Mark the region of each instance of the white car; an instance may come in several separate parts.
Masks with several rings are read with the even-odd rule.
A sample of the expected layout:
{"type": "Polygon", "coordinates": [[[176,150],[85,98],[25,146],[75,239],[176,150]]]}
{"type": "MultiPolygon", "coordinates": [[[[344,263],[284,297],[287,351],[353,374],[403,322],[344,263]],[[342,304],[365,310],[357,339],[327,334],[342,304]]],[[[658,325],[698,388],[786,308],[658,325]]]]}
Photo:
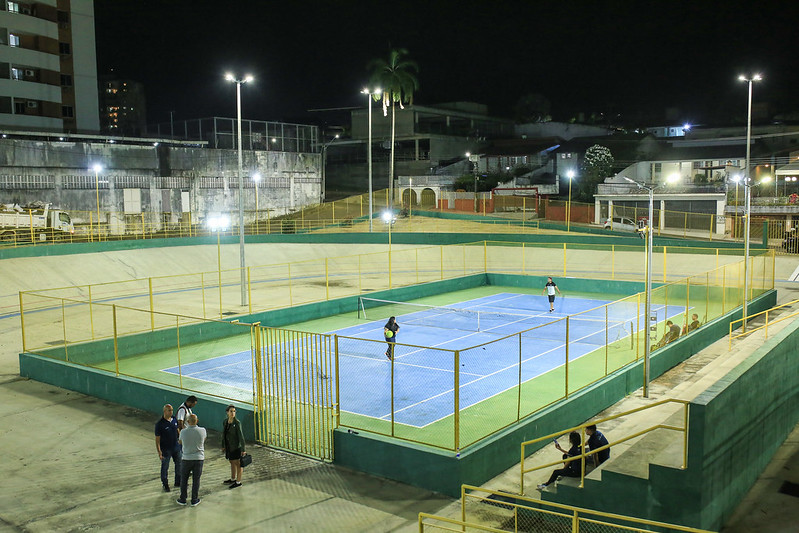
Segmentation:
{"type": "Polygon", "coordinates": [[[631,219],[623,217],[609,217],[604,224],[604,229],[608,229],[621,231],[636,232],[638,229],[638,225],[631,219]]]}

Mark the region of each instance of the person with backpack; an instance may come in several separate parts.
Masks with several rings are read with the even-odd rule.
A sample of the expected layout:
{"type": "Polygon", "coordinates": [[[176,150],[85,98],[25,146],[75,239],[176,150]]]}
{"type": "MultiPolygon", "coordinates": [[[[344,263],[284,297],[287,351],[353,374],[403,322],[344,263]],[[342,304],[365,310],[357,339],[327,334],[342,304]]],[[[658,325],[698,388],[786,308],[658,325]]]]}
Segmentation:
{"type": "Polygon", "coordinates": [[[178,427],[179,432],[183,430],[186,426],[186,421],[188,417],[193,414],[192,409],[197,403],[197,399],[195,396],[191,395],[180,405],[177,411],[176,416],[178,427]]]}

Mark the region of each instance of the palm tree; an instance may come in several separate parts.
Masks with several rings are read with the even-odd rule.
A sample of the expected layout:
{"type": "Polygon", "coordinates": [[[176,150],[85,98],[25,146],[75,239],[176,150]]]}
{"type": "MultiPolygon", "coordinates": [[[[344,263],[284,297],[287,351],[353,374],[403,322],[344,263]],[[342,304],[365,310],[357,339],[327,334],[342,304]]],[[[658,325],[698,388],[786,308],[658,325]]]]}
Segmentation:
{"type": "Polygon", "coordinates": [[[404,109],[403,103],[413,104],[413,92],[418,89],[419,85],[416,75],[418,71],[418,64],[412,60],[408,59],[409,52],[404,48],[390,49],[388,60],[380,59],[372,60],[366,68],[371,71],[370,83],[381,88],[383,93],[374,96],[375,100],[382,98],[383,115],[386,116],[389,105],[391,109],[391,146],[389,170],[390,207],[393,207],[394,191],[393,192],[395,141],[395,105],[399,104],[400,109],[404,109]]]}

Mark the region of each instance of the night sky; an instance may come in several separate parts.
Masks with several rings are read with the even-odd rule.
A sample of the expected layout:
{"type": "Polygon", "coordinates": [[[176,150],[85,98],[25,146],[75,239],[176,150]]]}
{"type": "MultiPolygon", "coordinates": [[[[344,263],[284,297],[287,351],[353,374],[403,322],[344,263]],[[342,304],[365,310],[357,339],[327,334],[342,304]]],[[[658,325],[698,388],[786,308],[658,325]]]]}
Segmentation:
{"type": "Polygon", "coordinates": [[[678,108],[680,122],[730,124],[745,118],[746,87],[736,79],[739,73],[758,71],[766,78],[755,88],[755,102],[768,102],[776,113],[799,112],[799,55],[796,48],[799,2],[681,1],[448,1],[315,1],[95,0],[98,74],[113,73],[145,84],[149,123],[168,122],[170,109],[175,111],[175,120],[213,116],[235,116],[235,86],[222,78],[226,69],[254,74],[256,82],[243,88],[243,115],[251,119],[321,123],[337,121],[336,115],[308,110],[366,105],[359,91],[368,80],[367,65],[372,58],[387,57],[389,47],[404,47],[419,65],[417,105],[463,100],[487,103],[492,114],[511,117],[514,104],[525,93],[540,93],[551,101],[553,119],[567,119],[578,112],[621,116],[622,123],[665,124],[665,108],[678,108]]]}

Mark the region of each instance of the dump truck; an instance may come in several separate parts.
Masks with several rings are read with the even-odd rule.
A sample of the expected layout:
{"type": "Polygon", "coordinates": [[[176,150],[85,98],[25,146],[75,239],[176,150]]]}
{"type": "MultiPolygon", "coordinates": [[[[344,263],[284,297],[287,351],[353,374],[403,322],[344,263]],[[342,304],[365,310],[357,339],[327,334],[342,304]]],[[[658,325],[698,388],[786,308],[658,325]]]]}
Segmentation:
{"type": "Polygon", "coordinates": [[[10,242],[60,240],[74,233],[74,226],[70,216],[67,212],[52,208],[50,203],[35,202],[24,206],[6,204],[0,206],[0,240],[10,242]]]}

